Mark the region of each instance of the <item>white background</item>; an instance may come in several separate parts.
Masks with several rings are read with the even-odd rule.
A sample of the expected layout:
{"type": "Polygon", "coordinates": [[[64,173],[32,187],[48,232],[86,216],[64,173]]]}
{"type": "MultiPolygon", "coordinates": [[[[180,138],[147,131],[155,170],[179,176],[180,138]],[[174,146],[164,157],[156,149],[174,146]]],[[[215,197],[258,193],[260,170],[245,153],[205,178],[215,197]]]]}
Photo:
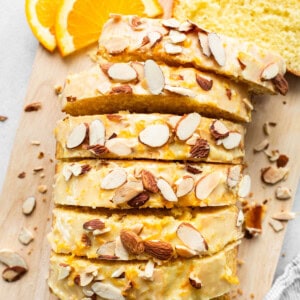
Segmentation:
{"type": "MultiPolygon", "coordinates": [[[[10,154],[13,144],[21,113],[23,109],[23,101],[25,96],[38,43],[32,34],[26,21],[24,5],[25,0],[0,0],[0,96],[0,115],[5,115],[9,119],[5,122],[0,124],[0,191],[4,181],[7,167],[9,163],[10,154]]],[[[282,251],[286,257],[281,257],[276,272],[276,277],[282,273],[285,266],[300,250],[300,217],[289,223],[282,251]]],[[[300,211],[300,191],[298,187],[294,211],[300,211]]],[[[266,245],[266,249],[271,246],[273,245],[266,245]]],[[[0,214],[1,212],[1,203],[0,205],[0,214]]]]}

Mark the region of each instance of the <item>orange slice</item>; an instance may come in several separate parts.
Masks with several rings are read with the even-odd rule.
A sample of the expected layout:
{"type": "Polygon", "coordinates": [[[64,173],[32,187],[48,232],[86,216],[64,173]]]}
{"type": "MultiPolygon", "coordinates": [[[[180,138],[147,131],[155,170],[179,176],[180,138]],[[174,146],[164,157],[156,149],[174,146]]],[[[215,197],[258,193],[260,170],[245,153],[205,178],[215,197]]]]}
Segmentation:
{"type": "Polygon", "coordinates": [[[25,4],[25,8],[27,20],[30,26],[32,31],[35,36],[44,47],[51,51],[53,51],[56,47],[56,41],[54,32],[55,26],[55,22],[58,8],[63,0],[26,0],[25,4]]]}
{"type": "Polygon", "coordinates": [[[163,11],[157,0],[77,0],[64,0],[58,11],[55,29],[58,47],[63,56],[67,55],[77,50],[87,46],[97,41],[100,35],[103,24],[107,21],[110,13],[127,14],[137,14],[137,15],[153,17],[160,15],[163,11]]]}

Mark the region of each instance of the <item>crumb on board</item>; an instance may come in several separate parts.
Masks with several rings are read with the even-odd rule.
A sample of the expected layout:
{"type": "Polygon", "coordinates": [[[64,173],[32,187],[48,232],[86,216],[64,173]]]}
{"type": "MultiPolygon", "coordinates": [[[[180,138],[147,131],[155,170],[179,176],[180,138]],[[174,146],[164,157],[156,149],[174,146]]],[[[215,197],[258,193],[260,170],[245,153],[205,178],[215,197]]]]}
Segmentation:
{"type": "Polygon", "coordinates": [[[19,173],[17,177],[21,179],[25,178],[26,176],[26,172],[22,171],[24,172],[19,173]]]}

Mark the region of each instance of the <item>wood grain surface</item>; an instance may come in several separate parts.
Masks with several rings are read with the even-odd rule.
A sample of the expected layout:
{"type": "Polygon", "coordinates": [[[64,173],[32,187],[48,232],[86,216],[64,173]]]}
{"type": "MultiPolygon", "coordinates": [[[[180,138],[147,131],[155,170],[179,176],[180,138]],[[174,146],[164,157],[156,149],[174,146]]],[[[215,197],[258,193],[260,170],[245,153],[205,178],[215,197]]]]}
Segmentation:
{"type": "MultiPolygon", "coordinates": [[[[50,231],[51,223],[51,187],[53,180],[55,163],[54,158],[55,144],[53,133],[56,121],[63,116],[56,96],[53,89],[54,85],[61,84],[68,73],[81,71],[92,65],[86,50],[64,59],[57,54],[50,54],[40,46],[36,55],[24,105],[37,101],[42,102],[42,109],[36,112],[24,112],[21,118],[0,200],[0,248],[8,248],[19,252],[26,260],[29,266],[29,271],[21,280],[11,283],[0,280],[0,299],[21,299],[28,300],[55,299],[50,293],[46,282],[48,274],[48,263],[50,250],[46,235],[50,231]],[[27,217],[22,214],[22,201],[33,194],[37,200],[37,206],[32,215],[27,217]],[[18,233],[23,225],[34,233],[34,241],[26,247],[18,242],[18,233]],[[40,184],[45,184],[48,188],[47,193],[41,194],[36,190],[40,184]],[[43,166],[44,170],[34,174],[33,168],[43,166]],[[40,146],[31,145],[31,140],[37,140],[41,142],[40,146]],[[26,172],[26,176],[23,180],[17,177],[22,171],[26,172]],[[43,159],[37,158],[40,151],[45,154],[43,159]],[[43,172],[45,177],[41,178],[43,172]]],[[[259,97],[255,98],[255,111],[253,115],[253,121],[248,127],[246,146],[247,152],[248,171],[251,175],[253,184],[253,194],[252,199],[259,202],[269,199],[267,214],[263,226],[263,234],[258,238],[244,241],[240,247],[240,258],[246,261],[239,269],[240,287],[243,291],[243,295],[239,295],[238,299],[250,299],[250,293],[254,294],[256,299],[261,300],[271,285],[283,241],[285,230],[276,234],[267,223],[269,216],[282,209],[290,209],[293,200],[285,201],[275,200],[273,187],[262,184],[260,178],[260,169],[270,164],[263,153],[253,154],[253,146],[265,138],[261,127],[265,121],[273,121],[278,123],[270,135],[271,149],[278,149],[290,157],[290,173],[285,184],[292,188],[293,194],[296,190],[300,172],[300,163],[296,155],[300,148],[300,141],[299,137],[300,125],[298,118],[300,111],[300,78],[289,76],[290,90],[288,96],[259,97]]],[[[171,2],[165,0],[164,7],[170,7],[171,2]]]]}

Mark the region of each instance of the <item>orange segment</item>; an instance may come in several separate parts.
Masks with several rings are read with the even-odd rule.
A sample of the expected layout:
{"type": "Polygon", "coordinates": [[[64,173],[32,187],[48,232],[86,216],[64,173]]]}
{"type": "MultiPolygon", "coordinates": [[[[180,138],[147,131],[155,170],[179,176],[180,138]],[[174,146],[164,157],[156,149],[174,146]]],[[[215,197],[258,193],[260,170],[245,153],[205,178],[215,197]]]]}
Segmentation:
{"type": "Polygon", "coordinates": [[[52,51],[56,48],[56,41],[54,33],[55,23],[58,8],[62,1],[63,0],[26,0],[25,4],[25,8],[27,20],[30,26],[33,33],[42,45],[49,50],[52,51]]]}
{"type": "Polygon", "coordinates": [[[61,52],[64,56],[93,43],[97,41],[100,35],[102,26],[107,20],[110,13],[146,15],[156,16],[162,14],[162,9],[157,1],[158,0],[103,0],[99,1],[91,0],[65,0],[58,12],[56,25],[55,29],[58,46],[61,52]]]}

